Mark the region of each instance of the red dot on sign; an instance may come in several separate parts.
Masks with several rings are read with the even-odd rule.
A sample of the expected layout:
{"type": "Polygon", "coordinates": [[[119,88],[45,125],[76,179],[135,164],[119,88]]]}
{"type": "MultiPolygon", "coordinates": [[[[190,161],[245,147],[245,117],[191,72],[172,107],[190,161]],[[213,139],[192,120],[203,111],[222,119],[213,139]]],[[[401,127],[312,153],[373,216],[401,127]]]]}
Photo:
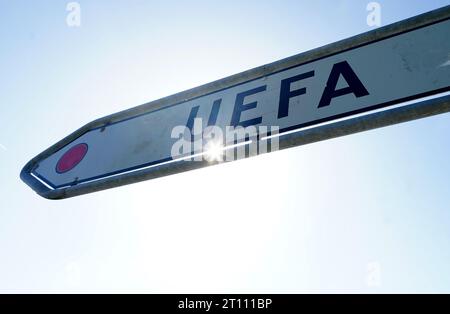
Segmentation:
{"type": "Polygon", "coordinates": [[[56,166],[56,172],[59,173],[64,173],[72,169],[80,163],[85,156],[88,150],[88,145],[84,143],[83,143],[75,145],[66,152],[63,155],[59,160],[56,166]]]}

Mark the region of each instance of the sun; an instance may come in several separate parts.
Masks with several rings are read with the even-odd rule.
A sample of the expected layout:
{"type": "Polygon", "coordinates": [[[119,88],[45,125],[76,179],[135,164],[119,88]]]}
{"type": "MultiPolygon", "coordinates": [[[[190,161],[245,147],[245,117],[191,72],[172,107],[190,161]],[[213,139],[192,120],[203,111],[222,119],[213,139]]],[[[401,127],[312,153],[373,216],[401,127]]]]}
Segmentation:
{"type": "Polygon", "coordinates": [[[215,161],[219,162],[223,161],[224,149],[223,144],[218,141],[209,141],[205,147],[205,151],[204,155],[206,160],[210,162],[215,162],[215,161]]]}

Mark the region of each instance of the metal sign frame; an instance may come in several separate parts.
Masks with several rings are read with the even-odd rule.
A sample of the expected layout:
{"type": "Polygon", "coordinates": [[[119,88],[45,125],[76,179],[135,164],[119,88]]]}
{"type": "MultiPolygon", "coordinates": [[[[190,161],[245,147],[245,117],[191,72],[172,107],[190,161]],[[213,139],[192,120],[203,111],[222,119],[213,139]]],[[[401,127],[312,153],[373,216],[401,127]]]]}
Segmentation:
{"type": "MultiPolygon", "coordinates": [[[[153,166],[129,173],[120,174],[62,188],[54,189],[33,173],[39,166],[40,161],[55,153],[87,132],[93,129],[107,127],[108,125],[158,110],[208,94],[225,89],[281,71],[363,46],[414,30],[450,19],[450,5],[442,8],[343,40],[271,63],[157,100],[98,119],[82,127],[38,155],[26,164],[20,174],[21,179],[41,196],[50,199],[61,199],[98,191],[199,168],[216,164],[205,161],[190,162],[184,161],[175,161],[153,166]]],[[[399,123],[443,113],[450,111],[450,95],[413,104],[355,117],[350,117],[361,112],[353,112],[345,115],[348,119],[323,125],[313,128],[280,135],[278,148],[282,149],[306,144],[399,123]]],[[[379,109],[428,96],[450,91],[450,85],[446,88],[373,106],[369,108],[365,108],[363,112],[379,109]]]]}

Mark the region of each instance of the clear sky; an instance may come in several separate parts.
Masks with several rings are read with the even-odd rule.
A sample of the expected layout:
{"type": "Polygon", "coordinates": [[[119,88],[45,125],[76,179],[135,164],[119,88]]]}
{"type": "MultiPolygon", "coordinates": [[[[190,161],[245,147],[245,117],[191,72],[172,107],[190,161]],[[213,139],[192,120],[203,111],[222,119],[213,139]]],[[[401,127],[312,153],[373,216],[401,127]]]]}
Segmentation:
{"type": "MultiPolygon", "coordinates": [[[[249,159],[60,201],[49,201],[40,197],[19,180],[19,171],[29,159],[81,126],[97,118],[257,66],[373,29],[366,22],[368,1],[119,1],[81,0],[81,27],[69,27],[66,23],[68,0],[12,1],[0,0],[0,155],[2,180],[0,184],[0,292],[224,292],[450,292],[450,173],[449,154],[450,114],[443,115],[291,149],[249,159]]],[[[449,1],[381,1],[381,24],[385,25],[446,5],[449,1]]]]}

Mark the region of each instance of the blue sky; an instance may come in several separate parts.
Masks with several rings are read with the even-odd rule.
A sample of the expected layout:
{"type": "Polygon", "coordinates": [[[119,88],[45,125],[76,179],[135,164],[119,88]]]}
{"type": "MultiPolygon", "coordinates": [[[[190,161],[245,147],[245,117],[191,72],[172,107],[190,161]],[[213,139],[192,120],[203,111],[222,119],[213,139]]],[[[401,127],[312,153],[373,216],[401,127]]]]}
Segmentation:
{"type": "MultiPolygon", "coordinates": [[[[2,124],[0,154],[2,181],[0,185],[0,291],[7,292],[293,292],[450,292],[450,239],[449,152],[450,116],[446,114],[209,168],[61,201],[49,201],[41,198],[19,180],[19,171],[29,159],[81,126],[97,118],[257,66],[373,29],[366,24],[366,1],[81,1],[81,27],[67,27],[66,1],[0,1],[0,120],[2,124]],[[373,264],[378,272],[377,285],[367,284],[373,264]]],[[[449,1],[380,1],[383,26],[445,5],[449,1]]]]}

